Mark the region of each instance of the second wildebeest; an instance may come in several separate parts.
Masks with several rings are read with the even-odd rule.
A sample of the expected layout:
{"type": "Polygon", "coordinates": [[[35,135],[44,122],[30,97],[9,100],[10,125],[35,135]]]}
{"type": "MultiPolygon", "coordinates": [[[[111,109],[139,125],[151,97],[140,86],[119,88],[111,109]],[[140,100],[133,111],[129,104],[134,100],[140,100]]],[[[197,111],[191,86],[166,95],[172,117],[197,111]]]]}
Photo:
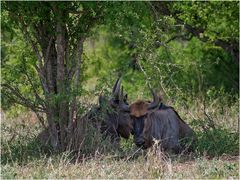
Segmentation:
{"type": "Polygon", "coordinates": [[[189,147],[186,143],[180,143],[188,139],[191,143],[194,139],[194,133],[192,129],[183,121],[175,110],[171,107],[165,105],[161,103],[161,99],[152,91],[153,101],[149,103],[150,102],[140,100],[130,105],[130,106],[121,101],[120,106],[121,109],[129,113],[132,121],[133,126],[134,140],[135,144],[140,147],[147,148],[152,146],[154,142],[154,139],[159,142],[160,146],[163,150],[170,150],[178,153],[189,147]]]}
{"type": "MultiPolygon", "coordinates": [[[[132,125],[130,119],[129,113],[121,109],[119,105],[120,90],[121,84],[121,78],[118,78],[112,90],[112,94],[111,97],[107,98],[104,96],[100,95],[99,98],[99,104],[98,106],[91,109],[87,114],[89,120],[96,126],[101,129],[101,133],[106,137],[110,137],[111,141],[119,141],[121,136],[122,138],[128,139],[131,133],[132,129],[132,125]]],[[[123,98],[123,102],[127,105],[127,94],[125,94],[123,98]]]]}

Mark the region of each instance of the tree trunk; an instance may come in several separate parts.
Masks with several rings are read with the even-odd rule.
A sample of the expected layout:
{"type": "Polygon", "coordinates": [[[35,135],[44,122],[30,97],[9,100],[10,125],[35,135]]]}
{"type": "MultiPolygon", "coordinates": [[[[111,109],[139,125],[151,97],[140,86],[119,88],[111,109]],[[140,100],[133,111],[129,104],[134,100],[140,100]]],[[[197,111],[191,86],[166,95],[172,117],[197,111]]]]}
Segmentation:
{"type": "Polygon", "coordinates": [[[65,72],[66,72],[64,60],[65,60],[65,47],[66,43],[65,36],[65,28],[61,21],[59,20],[57,24],[57,37],[56,41],[57,57],[57,84],[58,94],[60,95],[59,108],[59,118],[60,132],[60,136],[61,150],[65,150],[66,145],[67,129],[69,109],[67,98],[67,89],[66,85],[68,84],[65,72]]]}

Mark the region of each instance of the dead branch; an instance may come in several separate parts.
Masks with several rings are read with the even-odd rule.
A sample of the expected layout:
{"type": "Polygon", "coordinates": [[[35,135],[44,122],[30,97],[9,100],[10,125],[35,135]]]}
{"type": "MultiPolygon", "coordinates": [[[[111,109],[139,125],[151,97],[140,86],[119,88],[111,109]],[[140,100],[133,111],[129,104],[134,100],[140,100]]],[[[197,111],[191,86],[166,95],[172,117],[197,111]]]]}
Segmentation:
{"type": "Polygon", "coordinates": [[[177,35],[173,36],[165,42],[162,44],[167,44],[172,41],[176,39],[180,39],[189,41],[192,37],[192,36],[191,34],[188,38],[188,34],[179,34],[181,35],[177,35]]]}
{"type": "Polygon", "coordinates": [[[38,113],[40,112],[35,111],[34,112],[36,115],[40,123],[44,128],[45,129],[47,130],[48,129],[46,125],[45,126],[44,118],[38,113]]]}

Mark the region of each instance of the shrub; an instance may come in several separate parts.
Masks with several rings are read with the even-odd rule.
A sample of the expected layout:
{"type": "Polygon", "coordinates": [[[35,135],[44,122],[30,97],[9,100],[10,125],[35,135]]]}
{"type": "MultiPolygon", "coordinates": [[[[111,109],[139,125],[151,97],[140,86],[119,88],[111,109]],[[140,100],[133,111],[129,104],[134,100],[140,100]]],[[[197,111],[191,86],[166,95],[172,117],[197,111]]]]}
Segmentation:
{"type": "Polygon", "coordinates": [[[197,138],[195,145],[195,151],[199,154],[205,154],[205,153],[210,156],[220,156],[224,154],[234,155],[238,155],[239,153],[239,137],[238,133],[231,132],[230,130],[221,127],[218,127],[214,128],[210,128],[203,131],[200,131],[196,132],[197,138]]]}

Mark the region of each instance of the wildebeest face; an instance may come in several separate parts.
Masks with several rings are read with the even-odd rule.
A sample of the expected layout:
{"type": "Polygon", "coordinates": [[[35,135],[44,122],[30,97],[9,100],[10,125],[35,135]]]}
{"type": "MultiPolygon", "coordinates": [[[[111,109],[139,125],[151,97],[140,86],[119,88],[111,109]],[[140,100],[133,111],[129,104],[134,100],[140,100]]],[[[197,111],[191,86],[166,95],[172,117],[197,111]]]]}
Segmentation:
{"type": "MultiPolygon", "coordinates": [[[[103,121],[101,130],[111,137],[113,139],[119,139],[119,136],[128,139],[131,133],[132,129],[132,125],[130,121],[130,117],[129,112],[124,111],[119,107],[120,99],[119,101],[120,96],[121,78],[119,78],[116,82],[113,88],[112,92],[112,96],[107,100],[106,98],[100,97],[99,100],[100,108],[104,109],[104,105],[106,106],[105,109],[105,121],[103,121]]],[[[129,104],[127,102],[127,95],[126,93],[123,97],[123,89],[122,92],[122,99],[125,104],[129,104]]]]}
{"type": "Polygon", "coordinates": [[[128,139],[131,133],[133,128],[132,125],[131,120],[129,114],[129,113],[124,112],[120,112],[119,114],[118,125],[117,130],[120,136],[122,136],[124,138],[128,139]]]}
{"type": "Polygon", "coordinates": [[[144,124],[144,116],[137,118],[133,117],[133,124],[134,140],[135,144],[140,147],[144,145],[144,138],[143,134],[144,124]]]}
{"type": "Polygon", "coordinates": [[[142,101],[138,100],[140,101],[138,101],[134,103],[130,106],[130,116],[132,120],[133,126],[134,141],[137,146],[139,146],[139,147],[144,145],[144,138],[143,134],[144,124],[144,120],[148,110],[148,104],[146,102],[142,101]]]}
{"type": "Polygon", "coordinates": [[[125,112],[122,112],[117,109],[111,108],[113,107],[108,107],[108,111],[105,116],[105,120],[103,121],[102,122],[101,129],[102,133],[104,133],[108,136],[110,136],[112,140],[119,140],[119,138],[120,136],[124,138],[128,139],[130,135],[132,130],[132,126],[131,126],[129,114],[125,112]],[[112,110],[109,110],[110,109],[112,110]]]}
{"type": "Polygon", "coordinates": [[[159,104],[160,100],[158,96],[152,91],[153,97],[153,102],[148,103],[150,102],[142,101],[140,100],[130,105],[130,107],[122,101],[120,101],[120,107],[124,110],[129,112],[132,121],[133,127],[134,141],[137,146],[144,147],[144,148],[149,146],[146,144],[150,144],[144,140],[146,139],[144,136],[145,120],[146,122],[148,114],[152,109],[156,108],[159,104]]]}

